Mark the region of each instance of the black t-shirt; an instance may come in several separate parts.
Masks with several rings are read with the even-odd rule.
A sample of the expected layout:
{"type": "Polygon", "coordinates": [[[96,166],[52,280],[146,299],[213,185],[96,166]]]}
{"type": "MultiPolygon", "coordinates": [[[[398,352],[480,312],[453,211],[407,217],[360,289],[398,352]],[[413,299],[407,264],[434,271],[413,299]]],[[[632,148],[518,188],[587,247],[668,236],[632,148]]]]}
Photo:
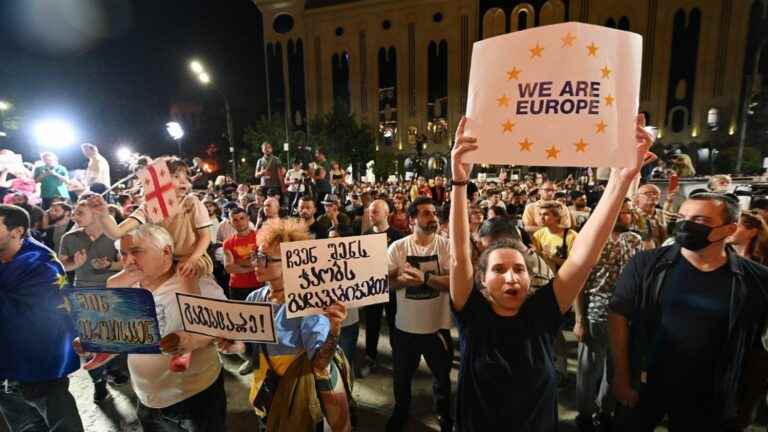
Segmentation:
{"type": "Polygon", "coordinates": [[[462,311],[454,313],[458,320],[464,341],[461,351],[461,365],[459,374],[457,421],[459,431],[515,431],[519,432],[552,431],[557,430],[557,378],[553,361],[552,341],[561,324],[563,315],[560,311],[551,282],[527,299],[515,317],[502,317],[493,312],[490,303],[478,290],[474,289],[462,311]]]}
{"type": "Polygon", "coordinates": [[[727,337],[732,276],[725,265],[713,271],[703,272],[697,269],[681,255],[669,269],[664,281],[661,300],[662,316],[648,365],[648,384],[654,387],[660,385],[667,393],[680,391],[689,397],[706,398],[712,393],[710,377],[715,376],[716,362],[727,337]]]}

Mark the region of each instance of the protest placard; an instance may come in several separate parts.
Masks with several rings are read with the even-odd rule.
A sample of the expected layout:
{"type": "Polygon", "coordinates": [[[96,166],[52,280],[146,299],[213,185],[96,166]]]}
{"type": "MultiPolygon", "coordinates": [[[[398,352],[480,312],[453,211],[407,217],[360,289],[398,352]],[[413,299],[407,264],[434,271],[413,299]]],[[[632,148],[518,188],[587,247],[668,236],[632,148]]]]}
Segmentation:
{"type": "Polygon", "coordinates": [[[642,50],[642,37],[637,34],[599,26],[573,22],[568,22],[520,31],[478,41],[473,47],[468,95],[466,135],[477,137],[479,149],[467,155],[467,161],[479,163],[558,166],[601,166],[624,167],[635,165],[635,120],[639,105],[642,50]]]}
{"type": "Polygon", "coordinates": [[[22,155],[14,153],[10,151],[4,151],[0,153],[0,172],[6,171],[12,173],[18,172],[24,170],[22,155]]]}
{"type": "Polygon", "coordinates": [[[389,300],[389,289],[387,273],[387,243],[385,234],[369,235],[285,243],[281,243],[282,266],[287,308],[287,314],[289,318],[323,313],[323,309],[335,302],[343,303],[348,307],[359,307],[376,303],[382,303],[389,300]]]}
{"type": "Polygon", "coordinates": [[[277,343],[273,324],[274,320],[272,305],[268,303],[251,303],[214,299],[199,296],[176,293],[183,324],[185,331],[233,340],[269,343],[277,343]]]}
{"type": "Polygon", "coordinates": [[[154,300],[150,291],[134,288],[74,288],[64,290],[66,306],[77,329],[83,349],[88,352],[99,353],[159,353],[160,335],[154,300]]]}
{"type": "Polygon", "coordinates": [[[137,174],[144,190],[144,196],[146,208],[146,213],[149,220],[154,223],[159,223],[174,216],[182,211],[182,206],[176,196],[176,189],[164,158],[160,159],[138,171],[137,174]]]}

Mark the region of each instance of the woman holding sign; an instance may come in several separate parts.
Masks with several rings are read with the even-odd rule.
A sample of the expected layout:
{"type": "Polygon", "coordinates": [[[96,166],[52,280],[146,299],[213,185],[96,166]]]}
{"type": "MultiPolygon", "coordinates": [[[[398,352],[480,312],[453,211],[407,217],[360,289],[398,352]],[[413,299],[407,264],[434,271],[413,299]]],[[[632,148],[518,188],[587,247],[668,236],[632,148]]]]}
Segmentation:
{"type": "Polygon", "coordinates": [[[461,161],[465,156],[478,148],[477,139],[463,135],[466,118],[460,121],[452,154],[453,187],[451,194],[450,236],[453,254],[450,273],[450,292],[453,309],[465,338],[461,353],[461,366],[459,375],[457,423],[459,431],[485,431],[500,430],[551,431],[557,429],[557,375],[554,369],[552,343],[563,317],[582,288],[610,233],[629,186],[639,171],[652,139],[642,128],[645,119],[639,117],[636,133],[637,164],[633,167],[613,170],[602,198],[576,240],[570,253],[552,282],[530,295],[527,248],[518,241],[504,240],[489,245],[473,269],[466,188],[473,165],[461,161]]]}
{"type": "Polygon", "coordinates": [[[248,351],[256,367],[250,393],[251,402],[259,416],[266,417],[267,431],[282,431],[313,432],[324,416],[334,432],[347,432],[351,430],[347,390],[348,365],[339,367],[335,357],[342,323],[347,315],[346,307],[338,302],[327,307],[324,314],[289,319],[287,315],[280,243],[309,240],[308,227],[293,219],[270,219],[257,233],[258,252],[253,260],[257,277],[266,285],[247,296],[246,302],[268,302],[273,304],[275,334],[278,344],[250,344],[246,347],[227,340],[219,341],[219,348],[226,352],[248,351]]]}

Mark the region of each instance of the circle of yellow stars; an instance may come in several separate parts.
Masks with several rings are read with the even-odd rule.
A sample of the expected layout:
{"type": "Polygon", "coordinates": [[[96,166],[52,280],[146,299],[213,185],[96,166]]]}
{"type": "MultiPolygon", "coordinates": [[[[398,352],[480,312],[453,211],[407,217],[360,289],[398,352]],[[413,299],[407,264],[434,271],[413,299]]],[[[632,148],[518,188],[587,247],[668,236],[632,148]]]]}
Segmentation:
{"type": "MultiPolygon", "coordinates": [[[[543,57],[546,48],[538,40],[535,45],[529,48],[529,60],[534,60],[543,57]]],[[[578,38],[569,31],[559,39],[562,41],[561,48],[576,48],[578,38]]],[[[515,66],[506,71],[506,81],[519,81],[524,71],[515,66]]],[[[589,44],[583,45],[586,50],[586,57],[597,59],[600,48],[593,40],[589,44]]],[[[547,159],[557,160],[561,151],[555,144],[543,148],[547,159]]],[[[520,151],[531,153],[535,144],[527,136],[517,143],[520,151]]],[[[573,145],[576,153],[587,153],[590,144],[581,136],[573,145]]],[[[511,134],[516,124],[510,117],[501,124],[502,134],[511,134]]],[[[496,99],[498,108],[509,108],[511,99],[505,92],[496,99]]],[[[609,125],[601,118],[594,126],[596,135],[604,134],[609,125]]],[[[613,71],[605,64],[599,70],[602,80],[610,80],[613,71]]],[[[604,105],[612,108],[616,99],[611,93],[603,97],[604,105]]]]}

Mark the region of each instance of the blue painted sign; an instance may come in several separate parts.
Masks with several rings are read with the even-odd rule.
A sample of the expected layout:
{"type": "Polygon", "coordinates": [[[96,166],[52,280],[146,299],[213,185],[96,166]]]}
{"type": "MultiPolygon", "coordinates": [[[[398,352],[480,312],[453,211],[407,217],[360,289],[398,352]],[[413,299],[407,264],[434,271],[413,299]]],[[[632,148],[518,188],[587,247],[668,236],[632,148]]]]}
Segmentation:
{"type": "Polygon", "coordinates": [[[67,303],[68,310],[78,332],[84,350],[88,352],[121,353],[160,353],[159,345],[160,335],[153,296],[148,290],[134,288],[76,288],[63,290],[67,303]]]}

